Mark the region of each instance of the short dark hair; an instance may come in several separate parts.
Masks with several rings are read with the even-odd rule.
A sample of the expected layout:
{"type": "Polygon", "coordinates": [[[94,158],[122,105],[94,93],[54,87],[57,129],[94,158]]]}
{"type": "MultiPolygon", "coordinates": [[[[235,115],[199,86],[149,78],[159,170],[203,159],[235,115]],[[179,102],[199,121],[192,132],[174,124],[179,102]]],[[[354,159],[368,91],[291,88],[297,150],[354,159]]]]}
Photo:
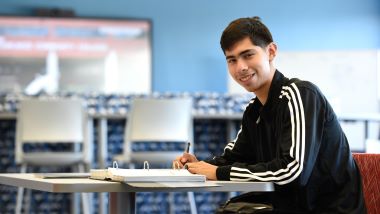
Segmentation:
{"type": "Polygon", "coordinates": [[[223,32],[221,37],[220,44],[223,51],[224,52],[229,49],[237,42],[247,37],[249,37],[251,41],[254,45],[259,46],[263,48],[273,42],[272,36],[269,30],[261,21],[260,17],[255,16],[250,18],[240,18],[233,21],[229,24],[223,32]]]}

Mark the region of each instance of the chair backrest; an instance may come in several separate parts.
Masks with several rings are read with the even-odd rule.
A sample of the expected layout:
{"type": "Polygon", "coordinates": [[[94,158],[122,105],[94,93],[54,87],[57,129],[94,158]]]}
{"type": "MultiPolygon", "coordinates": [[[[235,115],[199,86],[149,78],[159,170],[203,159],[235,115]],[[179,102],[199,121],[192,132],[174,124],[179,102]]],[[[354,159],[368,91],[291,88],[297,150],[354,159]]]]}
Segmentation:
{"type": "MultiPolygon", "coordinates": [[[[131,159],[130,162],[138,162],[146,160],[153,162],[161,162],[163,163],[172,160],[176,155],[180,155],[182,152],[175,152],[153,151],[137,153],[132,151],[132,144],[136,142],[172,142],[185,144],[188,142],[193,142],[193,129],[192,106],[192,98],[136,98],[132,100],[131,107],[129,112],[125,129],[124,148],[124,156],[131,159]]],[[[193,146],[190,147],[190,152],[193,152],[193,146]]]]}
{"type": "Polygon", "coordinates": [[[368,214],[376,214],[380,213],[380,154],[358,153],[353,153],[353,156],[357,164],[361,174],[364,196],[368,214]]]}
{"type": "Polygon", "coordinates": [[[17,116],[16,141],[16,162],[20,163],[24,155],[23,146],[24,143],[72,143],[84,144],[82,150],[84,155],[84,159],[88,161],[90,158],[90,148],[89,150],[90,141],[88,133],[89,124],[87,122],[87,115],[83,101],[79,99],[24,99],[20,101],[17,116]]]}

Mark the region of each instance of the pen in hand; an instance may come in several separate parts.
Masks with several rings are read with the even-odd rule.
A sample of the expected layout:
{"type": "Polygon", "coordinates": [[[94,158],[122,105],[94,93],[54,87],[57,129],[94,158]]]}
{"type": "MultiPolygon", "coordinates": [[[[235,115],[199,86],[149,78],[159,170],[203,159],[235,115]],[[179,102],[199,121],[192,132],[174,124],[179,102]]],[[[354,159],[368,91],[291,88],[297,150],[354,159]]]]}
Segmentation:
{"type": "Polygon", "coordinates": [[[187,144],[184,152],[187,153],[189,153],[190,146],[190,142],[187,142],[187,144]]]}
{"type": "MultiPolygon", "coordinates": [[[[190,142],[187,142],[187,143],[184,153],[189,153],[190,146],[190,142]]],[[[188,165],[187,167],[186,163],[186,162],[182,164],[184,164],[184,168],[187,169],[188,169],[188,165]]]]}

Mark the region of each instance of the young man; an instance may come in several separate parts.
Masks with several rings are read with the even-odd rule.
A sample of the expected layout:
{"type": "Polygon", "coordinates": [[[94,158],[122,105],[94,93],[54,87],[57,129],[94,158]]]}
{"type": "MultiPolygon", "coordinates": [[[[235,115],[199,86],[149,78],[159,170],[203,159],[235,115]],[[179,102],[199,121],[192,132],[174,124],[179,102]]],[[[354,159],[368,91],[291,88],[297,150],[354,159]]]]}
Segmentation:
{"type": "Polygon", "coordinates": [[[227,144],[222,155],[209,160],[198,161],[196,157],[187,153],[176,159],[182,164],[186,163],[189,172],[206,175],[209,180],[258,181],[269,181],[275,183],[275,191],[268,194],[266,200],[273,205],[276,211],[287,213],[366,213],[362,191],[360,174],[351,154],[347,140],[329,103],[319,89],[311,83],[297,79],[288,79],[276,69],[273,62],[277,52],[277,47],[273,40],[270,32],[258,17],[238,19],[230,23],[221,36],[221,46],[227,61],[229,72],[233,79],[243,87],[256,95],[249,103],[244,112],[241,127],[235,140],[227,144]]]}

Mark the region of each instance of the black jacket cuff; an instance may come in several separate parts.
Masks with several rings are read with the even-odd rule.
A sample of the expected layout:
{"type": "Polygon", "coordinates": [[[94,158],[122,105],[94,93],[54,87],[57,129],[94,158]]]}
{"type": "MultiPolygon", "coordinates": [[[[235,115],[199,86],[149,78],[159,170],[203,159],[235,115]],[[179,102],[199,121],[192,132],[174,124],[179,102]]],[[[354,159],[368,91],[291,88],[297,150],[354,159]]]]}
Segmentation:
{"type": "Polygon", "coordinates": [[[219,166],[216,171],[216,174],[217,180],[223,180],[228,181],[230,180],[230,176],[231,166],[219,166]]]}

